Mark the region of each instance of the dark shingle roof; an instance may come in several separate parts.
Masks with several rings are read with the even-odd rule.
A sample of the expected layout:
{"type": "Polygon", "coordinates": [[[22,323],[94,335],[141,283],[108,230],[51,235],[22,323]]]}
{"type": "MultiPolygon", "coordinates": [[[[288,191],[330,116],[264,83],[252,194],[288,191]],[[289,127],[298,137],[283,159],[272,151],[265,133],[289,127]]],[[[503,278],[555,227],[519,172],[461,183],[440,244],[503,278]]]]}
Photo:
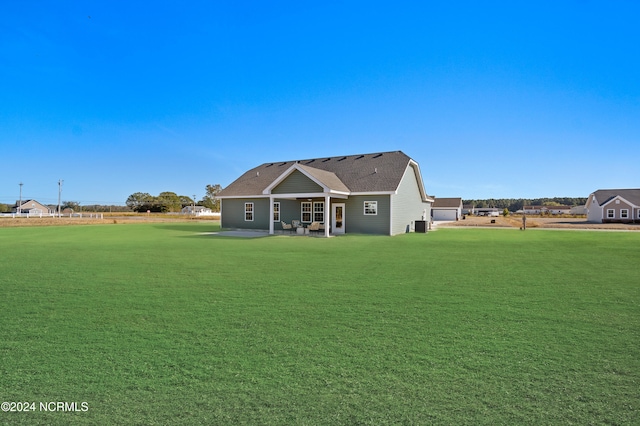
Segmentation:
{"type": "Polygon", "coordinates": [[[296,163],[303,169],[330,188],[338,190],[348,189],[351,193],[366,192],[391,192],[397,189],[411,159],[401,151],[329,157],[292,161],[265,163],[246,172],[219,193],[219,197],[232,196],[251,196],[262,195],[263,191],[278,177],[296,163]]]}
{"type": "Polygon", "coordinates": [[[604,204],[617,196],[621,197],[637,206],[640,205],[640,189],[602,189],[594,192],[596,199],[600,206],[604,204]]]}
{"type": "Polygon", "coordinates": [[[459,208],[462,203],[462,199],[460,198],[441,198],[435,197],[434,203],[433,203],[432,207],[437,208],[459,208]]]}

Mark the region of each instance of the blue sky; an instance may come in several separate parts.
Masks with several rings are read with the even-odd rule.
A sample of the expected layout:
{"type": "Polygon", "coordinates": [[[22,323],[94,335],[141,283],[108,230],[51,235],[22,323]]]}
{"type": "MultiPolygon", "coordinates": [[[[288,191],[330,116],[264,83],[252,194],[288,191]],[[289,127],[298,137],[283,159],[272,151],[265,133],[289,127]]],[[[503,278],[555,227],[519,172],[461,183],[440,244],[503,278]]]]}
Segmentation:
{"type": "Polygon", "coordinates": [[[327,1],[323,2],[240,2],[10,1],[0,2],[0,163],[0,203],[13,203],[19,196],[19,182],[23,182],[22,197],[56,204],[59,178],[64,180],[61,199],[86,204],[123,204],[134,191],[157,195],[163,191],[202,198],[207,184],[227,185],[245,171],[264,162],[401,150],[419,162],[428,194],[442,197],[487,198],[585,197],[597,188],[640,188],[640,3],[634,1],[428,2],[327,1]]]}

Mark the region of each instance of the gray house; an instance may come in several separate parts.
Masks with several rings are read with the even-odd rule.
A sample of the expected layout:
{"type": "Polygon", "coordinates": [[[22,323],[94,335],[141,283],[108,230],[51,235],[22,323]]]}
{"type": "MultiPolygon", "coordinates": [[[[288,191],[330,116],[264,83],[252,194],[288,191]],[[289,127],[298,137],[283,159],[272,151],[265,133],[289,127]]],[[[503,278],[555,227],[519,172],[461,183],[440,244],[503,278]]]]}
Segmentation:
{"type": "Polygon", "coordinates": [[[587,214],[587,220],[590,222],[600,222],[604,223],[615,222],[631,223],[640,222],[640,189],[601,189],[590,194],[587,200],[585,207],[587,214]]]}
{"type": "Polygon", "coordinates": [[[426,194],[418,163],[400,151],[266,163],[248,171],[221,191],[217,196],[221,201],[221,227],[227,228],[267,230],[271,234],[299,221],[301,229],[314,224],[320,224],[320,232],[327,236],[331,234],[358,233],[393,235],[412,231],[416,220],[429,220],[433,199],[426,194]]]}
{"type": "Polygon", "coordinates": [[[435,200],[432,206],[432,218],[436,221],[456,221],[460,219],[462,215],[463,205],[461,198],[446,198],[434,197],[435,200]]]}

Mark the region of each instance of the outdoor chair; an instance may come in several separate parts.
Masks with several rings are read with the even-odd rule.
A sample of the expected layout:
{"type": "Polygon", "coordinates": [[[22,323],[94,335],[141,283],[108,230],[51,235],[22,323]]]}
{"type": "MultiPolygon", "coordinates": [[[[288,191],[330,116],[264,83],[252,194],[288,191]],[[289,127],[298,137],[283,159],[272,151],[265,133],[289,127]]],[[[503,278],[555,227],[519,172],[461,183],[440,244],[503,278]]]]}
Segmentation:
{"type": "Polygon", "coordinates": [[[292,226],[295,230],[296,229],[302,226],[300,221],[298,220],[292,220],[292,226]]]}
{"type": "Polygon", "coordinates": [[[286,230],[290,230],[288,231],[293,232],[292,224],[288,224],[283,221],[281,221],[283,231],[286,230]]]}
{"type": "Polygon", "coordinates": [[[310,231],[308,232],[319,232],[320,230],[320,223],[318,222],[313,222],[306,228],[310,231]]]}

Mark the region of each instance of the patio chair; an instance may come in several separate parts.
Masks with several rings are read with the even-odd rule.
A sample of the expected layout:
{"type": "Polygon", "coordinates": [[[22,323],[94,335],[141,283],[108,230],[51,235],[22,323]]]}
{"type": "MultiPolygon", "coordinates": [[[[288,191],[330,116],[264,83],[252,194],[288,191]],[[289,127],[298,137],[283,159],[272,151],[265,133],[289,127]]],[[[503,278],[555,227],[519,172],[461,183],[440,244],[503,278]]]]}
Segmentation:
{"type": "Polygon", "coordinates": [[[296,229],[302,226],[300,221],[298,220],[292,220],[292,226],[295,230],[296,229]]]}
{"type": "Polygon", "coordinates": [[[308,232],[319,232],[320,228],[320,223],[318,222],[313,222],[306,228],[310,231],[308,232]]]}
{"type": "Polygon", "coordinates": [[[283,231],[286,230],[290,230],[288,231],[293,232],[292,224],[288,224],[283,221],[281,221],[281,223],[283,231]]]}

